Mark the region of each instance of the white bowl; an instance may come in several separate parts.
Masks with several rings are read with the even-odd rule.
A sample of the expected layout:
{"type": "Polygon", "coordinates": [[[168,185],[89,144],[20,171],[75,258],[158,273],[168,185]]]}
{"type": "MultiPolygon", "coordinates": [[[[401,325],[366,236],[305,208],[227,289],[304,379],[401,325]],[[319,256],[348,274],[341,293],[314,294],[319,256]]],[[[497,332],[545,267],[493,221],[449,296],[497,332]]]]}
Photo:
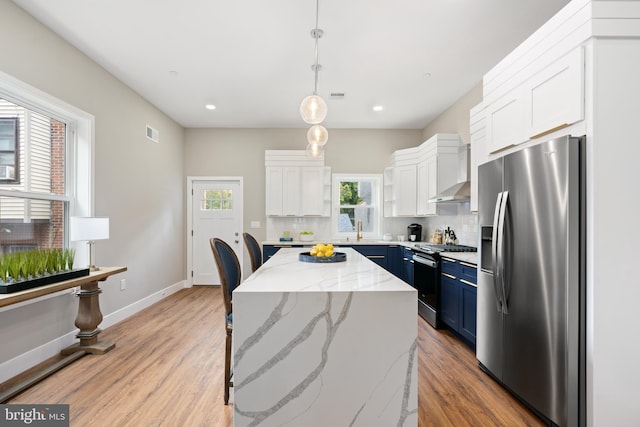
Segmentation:
{"type": "Polygon", "coordinates": [[[299,237],[300,241],[307,242],[313,241],[314,239],[314,234],[300,234],[299,237]]]}

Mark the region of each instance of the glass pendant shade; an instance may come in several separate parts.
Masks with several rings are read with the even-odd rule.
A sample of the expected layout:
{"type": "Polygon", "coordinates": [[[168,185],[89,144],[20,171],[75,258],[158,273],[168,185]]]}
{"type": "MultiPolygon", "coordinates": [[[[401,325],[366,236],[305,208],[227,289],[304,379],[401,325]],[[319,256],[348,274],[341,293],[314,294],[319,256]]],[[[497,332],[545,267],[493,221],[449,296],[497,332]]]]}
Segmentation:
{"type": "Polygon", "coordinates": [[[327,105],[325,101],[319,96],[315,95],[311,95],[304,98],[300,106],[300,113],[302,118],[306,123],[313,124],[317,124],[322,122],[326,118],[327,112],[327,105]]]}
{"type": "Polygon", "coordinates": [[[326,129],[322,125],[316,124],[309,128],[307,135],[307,139],[309,144],[313,144],[321,147],[325,145],[328,139],[328,133],[326,129]]]}
{"type": "Polygon", "coordinates": [[[316,158],[322,156],[324,152],[324,148],[315,144],[308,144],[306,150],[307,154],[311,157],[316,158]]]}

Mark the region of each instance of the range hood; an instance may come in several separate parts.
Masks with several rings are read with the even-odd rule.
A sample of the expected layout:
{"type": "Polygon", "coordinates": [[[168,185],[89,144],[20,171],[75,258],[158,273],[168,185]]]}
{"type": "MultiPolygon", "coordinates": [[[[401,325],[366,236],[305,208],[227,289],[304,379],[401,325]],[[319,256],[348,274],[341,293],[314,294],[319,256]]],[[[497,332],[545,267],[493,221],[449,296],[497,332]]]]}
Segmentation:
{"type": "Polygon", "coordinates": [[[433,203],[443,203],[447,202],[452,203],[458,203],[468,201],[470,200],[470,181],[465,181],[456,184],[448,188],[440,193],[435,197],[427,201],[433,203]]]}
{"type": "Polygon", "coordinates": [[[431,203],[459,203],[469,201],[471,191],[470,183],[468,179],[469,175],[469,151],[470,147],[466,144],[462,144],[458,151],[458,183],[453,185],[439,193],[433,198],[427,201],[431,203]]]}

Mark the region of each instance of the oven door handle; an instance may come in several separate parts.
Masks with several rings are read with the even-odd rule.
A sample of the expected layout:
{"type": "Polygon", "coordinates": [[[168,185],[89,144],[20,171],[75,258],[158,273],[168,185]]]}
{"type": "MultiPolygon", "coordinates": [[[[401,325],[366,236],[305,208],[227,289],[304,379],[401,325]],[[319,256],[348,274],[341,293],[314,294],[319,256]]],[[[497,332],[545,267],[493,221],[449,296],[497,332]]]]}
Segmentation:
{"type": "Polygon", "coordinates": [[[413,255],[413,261],[433,268],[437,268],[437,262],[433,260],[422,257],[417,255],[413,255]]]}

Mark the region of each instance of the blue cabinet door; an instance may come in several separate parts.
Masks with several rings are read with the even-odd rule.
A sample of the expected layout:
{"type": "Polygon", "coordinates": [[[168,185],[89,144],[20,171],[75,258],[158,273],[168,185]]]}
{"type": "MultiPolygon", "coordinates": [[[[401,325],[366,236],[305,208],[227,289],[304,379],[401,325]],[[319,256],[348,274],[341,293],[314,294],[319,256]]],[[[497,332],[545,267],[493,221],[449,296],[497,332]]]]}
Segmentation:
{"type": "Polygon", "coordinates": [[[407,283],[414,287],[414,273],[413,252],[409,249],[403,246],[401,254],[401,260],[402,266],[401,279],[407,283]]]}
{"type": "Polygon", "coordinates": [[[289,247],[301,248],[304,246],[302,245],[263,245],[262,251],[263,255],[263,263],[267,261],[271,257],[281,248],[291,248],[289,247]]]}
{"type": "Polygon", "coordinates": [[[393,274],[397,277],[402,278],[402,251],[400,246],[394,246],[392,245],[387,247],[387,270],[393,274]]]}
{"type": "Polygon", "coordinates": [[[460,287],[459,283],[455,277],[450,277],[443,274],[441,278],[441,317],[442,321],[454,330],[459,331],[460,299],[460,287]]]}
{"type": "Polygon", "coordinates": [[[476,342],[476,326],[477,304],[477,288],[463,283],[460,286],[461,294],[461,300],[460,323],[459,333],[468,340],[475,346],[476,342]]]}
{"type": "Polygon", "coordinates": [[[353,245],[352,248],[372,261],[384,268],[387,269],[387,245],[353,245]]]}

